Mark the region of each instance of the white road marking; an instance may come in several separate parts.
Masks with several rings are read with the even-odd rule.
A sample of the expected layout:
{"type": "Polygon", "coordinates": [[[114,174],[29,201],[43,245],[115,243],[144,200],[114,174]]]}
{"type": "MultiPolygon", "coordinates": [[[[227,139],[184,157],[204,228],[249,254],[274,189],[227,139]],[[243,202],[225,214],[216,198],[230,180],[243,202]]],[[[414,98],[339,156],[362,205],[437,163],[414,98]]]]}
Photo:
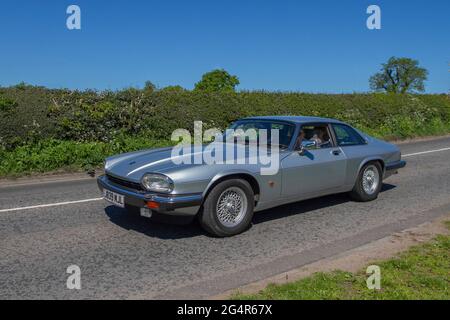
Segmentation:
{"type": "Polygon", "coordinates": [[[1,208],[0,213],[16,211],[23,210],[27,210],[40,208],[44,208],[58,206],[59,206],[82,203],[91,202],[103,200],[103,198],[91,198],[93,199],[88,199],[73,201],[64,202],[48,204],[38,205],[25,207],[21,207],[8,209],[2,209],[1,208]]]}
{"type": "MultiPolygon", "coordinates": [[[[73,201],[64,202],[48,204],[38,205],[34,206],[22,207],[7,209],[0,209],[0,213],[10,212],[17,211],[34,209],[41,208],[45,208],[50,207],[67,205],[74,204],[90,202],[93,202],[103,200],[103,198],[91,198],[93,199],[89,199],[73,201]]],[[[420,152],[402,155],[402,158],[420,155],[432,153],[445,151],[449,151],[450,147],[439,149],[438,149],[420,152]]]]}
{"type": "Polygon", "coordinates": [[[432,153],[446,151],[450,150],[450,147],[446,147],[448,148],[445,148],[433,150],[426,151],[414,153],[402,155],[402,157],[407,157],[419,155],[432,153]]]}

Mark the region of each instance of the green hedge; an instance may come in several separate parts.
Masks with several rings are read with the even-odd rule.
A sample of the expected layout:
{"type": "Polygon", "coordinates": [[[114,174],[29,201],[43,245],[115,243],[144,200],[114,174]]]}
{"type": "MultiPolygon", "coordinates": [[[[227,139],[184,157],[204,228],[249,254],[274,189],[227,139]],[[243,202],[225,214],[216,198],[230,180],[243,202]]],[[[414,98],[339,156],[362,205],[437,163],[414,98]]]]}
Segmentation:
{"type": "Polygon", "coordinates": [[[426,134],[430,130],[430,134],[447,130],[450,122],[450,98],[446,95],[405,95],[371,94],[341,94],[337,95],[294,93],[261,92],[219,93],[204,93],[181,90],[146,90],[130,89],[114,92],[51,90],[45,88],[21,85],[9,88],[0,88],[0,145],[8,149],[12,149],[20,145],[50,139],[67,140],[85,142],[110,142],[115,140],[118,135],[145,136],[160,140],[169,140],[172,131],[178,128],[192,129],[194,120],[202,120],[206,127],[216,127],[223,129],[233,120],[243,117],[255,115],[310,115],[336,118],[347,122],[363,130],[380,137],[400,138],[426,134]]]}
{"type": "Polygon", "coordinates": [[[178,88],[155,90],[151,87],[142,90],[131,88],[126,90],[97,92],[90,90],[85,91],[55,90],[21,84],[13,87],[0,88],[0,175],[37,171],[41,172],[64,167],[83,168],[100,164],[106,155],[148,147],[168,144],[172,131],[178,128],[192,129],[195,120],[203,120],[205,129],[213,127],[224,129],[235,119],[255,115],[304,115],[330,117],[345,121],[374,136],[389,139],[450,133],[450,98],[446,95],[401,95],[374,93],[370,94],[317,94],[270,92],[206,93],[188,91],[178,88]]]}
{"type": "Polygon", "coordinates": [[[18,147],[11,151],[8,151],[0,149],[0,176],[17,176],[25,174],[38,173],[42,173],[55,170],[64,170],[68,171],[87,170],[95,168],[102,164],[105,158],[111,155],[121,153],[143,149],[167,146],[167,141],[150,140],[145,138],[138,138],[125,137],[117,139],[114,143],[96,142],[84,142],[53,140],[45,140],[32,145],[25,145],[18,147]]]}

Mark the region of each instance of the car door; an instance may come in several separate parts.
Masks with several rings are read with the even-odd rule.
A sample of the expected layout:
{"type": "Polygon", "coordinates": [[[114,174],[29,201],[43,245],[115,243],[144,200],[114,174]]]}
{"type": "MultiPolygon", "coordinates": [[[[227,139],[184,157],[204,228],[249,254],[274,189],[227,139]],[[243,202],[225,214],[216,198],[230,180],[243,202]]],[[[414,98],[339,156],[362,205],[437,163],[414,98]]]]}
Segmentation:
{"type": "Polygon", "coordinates": [[[323,147],[310,149],[306,150],[303,155],[297,150],[292,151],[290,155],[284,158],[281,163],[282,173],[282,196],[289,198],[314,196],[316,194],[321,194],[326,193],[328,189],[331,192],[344,185],[346,176],[346,156],[337,145],[329,124],[307,124],[316,126],[320,125],[325,126],[330,134],[330,143],[323,147]]]}
{"type": "Polygon", "coordinates": [[[368,146],[365,140],[356,130],[349,126],[345,124],[339,123],[331,124],[337,144],[344,153],[347,159],[347,164],[346,185],[353,185],[356,181],[359,170],[361,163],[370,153],[368,153],[368,146]]]}

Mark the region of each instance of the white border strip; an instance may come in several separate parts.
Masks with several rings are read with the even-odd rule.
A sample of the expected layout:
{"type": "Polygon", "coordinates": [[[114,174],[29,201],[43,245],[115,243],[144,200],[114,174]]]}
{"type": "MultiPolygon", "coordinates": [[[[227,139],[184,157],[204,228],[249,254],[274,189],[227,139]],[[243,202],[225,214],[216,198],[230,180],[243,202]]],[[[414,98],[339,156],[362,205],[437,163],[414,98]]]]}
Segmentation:
{"type": "Polygon", "coordinates": [[[402,155],[402,157],[408,157],[413,156],[426,154],[438,152],[446,151],[450,150],[450,147],[445,148],[433,150],[420,152],[409,154],[402,155]]]}
{"type": "Polygon", "coordinates": [[[40,208],[44,208],[58,206],[59,206],[82,203],[91,202],[103,200],[103,198],[91,198],[93,199],[89,199],[81,200],[64,202],[49,204],[40,205],[24,207],[15,208],[7,209],[2,209],[1,208],[0,213],[18,211],[23,210],[27,210],[40,208]]]}

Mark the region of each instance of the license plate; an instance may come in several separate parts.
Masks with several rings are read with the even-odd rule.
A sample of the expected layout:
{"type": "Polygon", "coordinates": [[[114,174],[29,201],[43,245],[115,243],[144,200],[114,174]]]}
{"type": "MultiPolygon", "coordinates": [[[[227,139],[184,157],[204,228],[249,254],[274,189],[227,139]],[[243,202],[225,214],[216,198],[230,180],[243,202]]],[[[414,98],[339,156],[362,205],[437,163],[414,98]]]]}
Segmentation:
{"type": "Polygon", "coordinates": [[[124,196],[116,193],[109,190],[104,189],[104,199],[109,202],[119,207],[124,208],[125,206],[124,200],[124,196]]]}
{"type": "Polygon", "coordinates": [[[142,217],[151,218],[152,216],[152,211],[150,209],[146,208],[141,208],[140,210],[140,214],[142,217]]]}

